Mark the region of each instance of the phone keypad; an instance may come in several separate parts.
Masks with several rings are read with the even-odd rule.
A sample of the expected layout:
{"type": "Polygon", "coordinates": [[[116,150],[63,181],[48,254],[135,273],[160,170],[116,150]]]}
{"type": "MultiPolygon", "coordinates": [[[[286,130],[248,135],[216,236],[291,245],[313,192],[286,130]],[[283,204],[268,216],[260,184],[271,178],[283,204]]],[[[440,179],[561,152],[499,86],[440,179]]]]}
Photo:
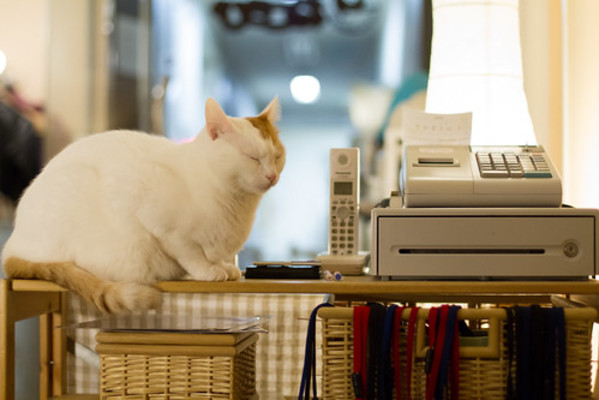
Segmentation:
{"type": "Polygon", "coordinates": [[[330,253],[334,255],[342,255],[355,254],[357,250],[357,237],[355,233],[357,232],[356,207],[352,200],[334,200],[331,206],[330,219],[330,253]]]}
{"type": "Polygon", "coordinates": [[[486,178],[551,178],[552,174],[543,154],[539,153],[523,153],[519,154],[513,153],[491,152],[477,152],[476,157],[481,177],[486,178]]]}

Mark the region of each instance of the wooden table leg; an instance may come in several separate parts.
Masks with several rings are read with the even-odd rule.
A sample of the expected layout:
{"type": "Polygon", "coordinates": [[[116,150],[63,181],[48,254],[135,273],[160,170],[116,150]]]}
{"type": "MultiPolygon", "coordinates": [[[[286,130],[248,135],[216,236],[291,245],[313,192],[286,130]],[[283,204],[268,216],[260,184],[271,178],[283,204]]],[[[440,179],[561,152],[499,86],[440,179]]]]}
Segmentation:
{"type": "Polygon", "coordinates": [[[0,400],[14,400],[15,356],[15,322],[12,317],[10,311],[10,295],[9,282],[5,280],[0,280],[0,400]]]}
{"type": "MultiPolygon", "coordinates": [[[[15,394],[15,325],[17,321],[42,315],[50,315],[59,314],[56,318],[52,317],[52,329],[46,331],[51,334],[52,346],[52,354],[60,357],[59,363],[52,362],[52,370],[51,379],[47,378],[46,372],[42,371],[41,378],[46,380],[41,382],[41,386],[48,389],[48,381],[52,386],[51,394],[62,394],[65,380],[63,369],[63,354],[66,354],[66,338],[60,329],[58,334],[53,335],[62,321],[62,308],[61,293],[53,292],[41,292],[13,291],[11,287],[11,281],[2,279],[0,283],[0,400],[14,400],[15,394]]],[[[44,320],[43,325],[48,321],[44,320]]],[[[46,398],[41,394],[41,398],[46,398]]]]}
{"type": "Polygon", "coordinates": [[[52,367],[51,382],[52,388],[51,392],[53,396],[58,396],[66,393],[66,369],[67,347],[67,341],[65,324],[66,312],[65,313],[66,304],[65,300],[66,293],[60,293],[60,305],[54,312],[50,314],[51,317],[49,327],[50,330],[52,362],[51,367],[52,367]]]}
{"type": "Polygon", "coordinates": [[[45,314],[40,317],[39,323],[40,339],[40,381],[39,385],[40,391],[40,400],[46,400],[52,396],[52,375],[51,371],[52,367],[52,348],[51,343],[52,335],[51,314],[45,314]]]}
{"type": "Polygon", "coordinates": [[[66,387],[66,334],[63,325],[63,314],[62,305],[65,303],[61,301],[61,306],[53,312],[40,316],[40,400],[46,400],[54,396],[58,396],[64,394],[66,387]]]}

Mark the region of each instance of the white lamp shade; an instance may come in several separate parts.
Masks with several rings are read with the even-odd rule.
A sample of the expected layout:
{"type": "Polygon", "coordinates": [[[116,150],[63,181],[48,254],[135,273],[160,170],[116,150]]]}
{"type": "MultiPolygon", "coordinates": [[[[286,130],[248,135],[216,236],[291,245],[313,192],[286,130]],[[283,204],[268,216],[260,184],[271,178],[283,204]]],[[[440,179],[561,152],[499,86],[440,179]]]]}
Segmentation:
{"type": "Polygon", "coordinates": [[[471,144],[476,145],[500,145],[537,144],[523,87],[522,68],[519,28],[519,0],[433,0],[433,33],[429,79],[427,92],[426,111],[432,113],[454,113],[473,112],[471,144]]]}

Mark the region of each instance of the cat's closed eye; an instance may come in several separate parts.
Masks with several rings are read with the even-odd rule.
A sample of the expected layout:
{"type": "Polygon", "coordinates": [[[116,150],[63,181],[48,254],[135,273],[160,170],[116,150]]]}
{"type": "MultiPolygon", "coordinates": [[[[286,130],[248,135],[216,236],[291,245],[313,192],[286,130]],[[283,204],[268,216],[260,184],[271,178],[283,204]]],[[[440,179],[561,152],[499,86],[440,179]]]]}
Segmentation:
{"type": "Polygon", "coordinates": [[[260,164],[260,159],[258,157],[248,156],[250,159],[259,164],[260,164]]]}

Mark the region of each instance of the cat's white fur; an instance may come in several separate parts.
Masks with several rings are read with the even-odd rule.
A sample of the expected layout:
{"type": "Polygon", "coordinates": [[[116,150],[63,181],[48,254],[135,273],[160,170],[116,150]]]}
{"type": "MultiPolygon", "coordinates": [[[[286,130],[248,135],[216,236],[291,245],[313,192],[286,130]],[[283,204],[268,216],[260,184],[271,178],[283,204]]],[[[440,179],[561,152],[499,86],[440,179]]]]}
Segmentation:
{"type": "Polygon", "coordinates": [[[8,278],[35,278],[52,280],[80,294],[106,312],[130,311],[155,307],[159,299],[159,291],[148,286],[157,281],[185,278],[209,281],[235,280],[241,277],[233,259],[248,238],[258,204],[264,192],[277,183],[285,161],[285,152],[274,125],[279,118],[279,106],[276,97],[257,118],[229,118],[212,98],[206,102],[206,126],[192,143],[177,144],[163,138],[132,131],[114,131],[90,136],[75,142],[53,158],[25,192],[17,208],[14,230],[2,253],[4,268],[8,278]]]}

